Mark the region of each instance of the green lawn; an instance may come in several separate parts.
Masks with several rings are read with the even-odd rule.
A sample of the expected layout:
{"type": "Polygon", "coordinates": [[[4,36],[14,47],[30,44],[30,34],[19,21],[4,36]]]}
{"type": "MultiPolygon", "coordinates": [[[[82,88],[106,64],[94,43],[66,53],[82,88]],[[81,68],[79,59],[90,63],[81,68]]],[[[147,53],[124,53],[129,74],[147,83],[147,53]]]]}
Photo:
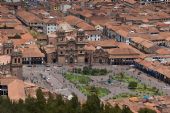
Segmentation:
{"type": "Polygon", "coordinates": [[[85,86],[79,86],[79,90],[86,95],[87,95],[87,96],[92,94],[96,94],[100,97],[102,97],[108,95],[110,92],[108,89],[99,87],[91,86],[87,86],[89,85],[85,86]]]}
{"type": "Polygon", "coordinates": [[[110,72],[106,69],[100,69],[88,67],[84,66],[86,67],[83,67],[83,69],[79,68],[74,68],[74,72],[77,73],[86,75],[95,76],[99,76],[103,75],[101,76],[106,75],[110,72]]]}
{"type": "Polygon", "coordinates": [[[69,73],[66,73],[65,76],[65,78],[75,84],[90,84],[88,83],[92,80],[87,76],[78,74],[69,73]]]}
{"type": "Polygon", "coordinates": [[[122,73],[112,76],[113,80],[115,80],[127,83],[134,81],[137,82],[139,81],[134,78],[127,75],[123,73],[122,73]]]}
{"type": "Polygon", "coordinates": [[[117,99],[126,98],[135,97],[136,95],[135,94],[125,93],[121,93],[113,97],[113,99],[117,99]]]}
{"type": "Polygon", "coordinates": [[[116,75],[115,75],[111,78],[114,80],[115,80],[119,81],[128,85],[129,83],[133,81],[136,82],[137,82],[137,88],[135,89],[131,89],[131,91],[135,94],[123,93],[122,93],[113,97],[114,98],[125,98],[129,97],[134,96],[142,97],[146,95],[150,96],[157,95],[162,95],[164,94],[157,89],[152,87],[150,87],[141,83],[136,79],[123,73],[121,73],[116,75]]]}
{"type": "Polygon", "coordinates": [[[97,87],[89,85],[89,84],[91,80],[88,76],[79,74],[67,73],[66,72],[65,77],[66,79],[75,84],[82,93],[86,95],[90,95],[94,93],[98,95],[100,97],[101,97],[105,96],[109,94],[109,90],[105,88],[97,87]]]}
{"type": "Polygon", "coordinates": [[[95,87],[97,88],[97,93],[99,97],[103,97],[109,94],[110,92],[108,89],[99,87],[95,87]]]}
{"type": "Polygon", "coordinates": [[[158,89],[144,85],[145,84],[138,83],[138,85],[136,89],[135,88],[135,92],[137,92],[139,96],[147,95],[151,96],[156,95],[163,95],[163,93],[158,90],[158,89]]]}

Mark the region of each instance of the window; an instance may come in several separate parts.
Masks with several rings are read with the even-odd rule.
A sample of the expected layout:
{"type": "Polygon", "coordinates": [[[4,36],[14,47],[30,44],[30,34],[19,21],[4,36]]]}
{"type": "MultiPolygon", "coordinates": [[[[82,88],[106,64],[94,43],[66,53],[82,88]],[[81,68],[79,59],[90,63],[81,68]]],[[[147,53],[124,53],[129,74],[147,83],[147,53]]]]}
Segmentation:
{"type": "Polygon", "coordinates": [[[62,55],[63,53],[61,50],[60,54],[62,55]]]}
{"type": "Polygon", "coordinates": [[[17,63],[17,59],[15,57],[14,62],[15,63],[17,63]]]}
{"type": "Polygon", "coordinates": [[[7,85],[0,85],[0,95],[8,95],[8,89],[7,85]]]}
{"type": "Polygon", "coordinates": [[[7,54],[9,54],[9,50],[7,48],[7,54]]]}
{"type": "Polygon", "coordinates": [[[84,51],[80,51],[81,55],[83,52],[84,51]]]}
{"type": "Polygon", "coordinates": [[[5,85],[0,85],[0,89],[7,89],[7,86],[5,85]]]}

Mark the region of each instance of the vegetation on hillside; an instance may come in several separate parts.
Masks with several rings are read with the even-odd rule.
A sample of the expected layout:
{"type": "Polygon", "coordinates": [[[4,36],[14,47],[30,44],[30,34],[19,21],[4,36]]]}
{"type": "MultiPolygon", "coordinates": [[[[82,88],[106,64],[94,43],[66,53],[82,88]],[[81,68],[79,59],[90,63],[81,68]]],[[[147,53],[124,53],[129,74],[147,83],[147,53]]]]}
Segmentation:
{"type": "MultiPolygon", "coordinates": [[[[8,98],[0,97],[0,113],[132,113],[132,111],[126,106],[125,105],[122,109],[117,105],[113,107],[109,105],[104,105],[96,95],[94,95],[88,96],[87,100],[82,106],[79,102],[77,96],[74,95],[72,99],[70,100],[62,99],[64,98],[60,95],[54,96],[50,93],[48,99],[46,99],[41,90],[42,89],[38,89],[36,94],[37,98],[29,97],[24,101],[22,100],[20,100],[17,102],[12,101],[8,98]]],[[[143,113],[143,110],[140,112],[141,113],[143,113]]],[[[144,112],[146,113],[150,113],[151,112],[144,112]]],[[[144,110],[144,111],[148,110],[146,109],[144,110]]]]}

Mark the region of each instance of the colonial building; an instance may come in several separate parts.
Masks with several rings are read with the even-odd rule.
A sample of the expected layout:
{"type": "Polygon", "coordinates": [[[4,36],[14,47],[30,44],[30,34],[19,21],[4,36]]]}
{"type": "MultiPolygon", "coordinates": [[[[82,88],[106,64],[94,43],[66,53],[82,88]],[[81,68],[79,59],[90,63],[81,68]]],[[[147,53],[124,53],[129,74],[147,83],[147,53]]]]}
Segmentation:
{"type": "Polygon", "coordinates": [[[166,0],[140,0],[140,2],[143,6],[145,4],[158,3],[168,3],[170,1],[166,0]]]}
{"type": "Polygon", "coordinates": [[[44,21],[43,30],[43,32],[48,35],[51,33],[55,32],[57,28],[57,24],[58,26],[56,19],[57,18],[49,18],[51,19],[46,19],[48,20],[44,21]]]}
{"type": "Polygon", "coordinates": [[[69,24],[65,23],[64,23],[60,25],[58,30],[57,33],[57,37],[56,41],[57,47],[57,53],[58,59],[57,57],[58,63],[62,64],[73,63],[84,63],[84,59],[85,59],[84,55],[85,55],[84,47],[86,43],[86,40],[84,31],[80,29],[81,30],[75,31],[74,30],[69,24]]]}
{"type": "Polygon", "coordinates": [[[134,47],[135,48],[136,48],[141,51],[148,54],[152,54],[156,52],[155,51],[159,48],[159,46],[148,40],[144,39],[140,37],[131,37],[131,40],[130,45],[134,47]]]}
{"type": "Polygon", "coordinates": [[[162,63],[156,62],[151,62],[144,60],[143,60],[137,59],[139,60],[135,60],[134,64],[136,68],[137,68],[151,76],[155,78],[165,82],[169,84],[170,84],[170,77],[169,75],[170,71],[169,67],[161,64],[162,63]]]}
{"type": "Polygon", "coordinates": [[[37,16],[30,12],[24,10],[21,10],[17,11],[16,17],[23,23],[27,26],[30,27],[38,28],[43,29],[43,21],[37,16]]]}
{"type": "Polygon", "coordinates": [[[113,48],[115,49],[111,49],[107,50],[109,54],[109,61],[110,59],[109,63],[113,65],[129,65],[133,64],[135,59],[139,58],[139,53],[138,53],[133,50],[129,48],[113,48]]]}
{"type": "Polygon", "coordinates": [[[22,63],[25,64],[31,64],[29,65],[34,64],[43,64],[44,62],[45,55],[42,53],[36,44],[32,44],[28,45],[24,46],[26,47],[20,48],[20,49],[22,53],[22,63]]]}
{"type": "Polygon", "coordinates": [[[18,77],[18,78],[22,79],[22,55],[21,51],[20,51],[16,49],[11,53],[11,74],[18,77]]]}
{"type": "MultiPolygon", "coordinates": [[[[8,76],[10,77],[0,77],[0,96],[7,97],[12,101],[18,102],[20,99],[25,100],[29,95],[29,97],[33,97],[36,98],[36,93],[37,89],[41,89],[46,99],[47,97],[48,99],[49,90],[47,89],[45,89],[36,85],[31,83],[31,84],[27,82],[22,81],[24,80],[17,79],[19,78],[12,76],[8,76]]],[[[51,93],[54,94],[56,93],[51,93]]]]}

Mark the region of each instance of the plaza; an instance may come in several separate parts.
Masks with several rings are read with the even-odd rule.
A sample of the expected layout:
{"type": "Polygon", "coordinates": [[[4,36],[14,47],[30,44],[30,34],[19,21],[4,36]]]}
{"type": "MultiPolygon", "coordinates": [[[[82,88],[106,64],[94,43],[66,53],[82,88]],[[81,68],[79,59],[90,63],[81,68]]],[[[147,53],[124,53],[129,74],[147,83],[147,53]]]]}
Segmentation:
{"type": "Polygon", "coordinates": [[[91,86],[100,89],[97,89],[99,93],[101,100],[106,100],[114,98],[120,98],[116,96],[119,95],[126,95],[126,94],[130,96],[139,96],[141,97],[146,95],[150,96],[157,95],[170,95],[170,86],[167,84],[149,76],[146,74],[136,69],[132,66],[117,66],[103,65],[93,66],[93,68],[102,69],[106,69],[110,72],[105,75],[92,76],[90,75],[83,75],[71,72],[73,68],[82,68],[84,67],[79,65],[71,66],[63,66],[55,64],[50,64],[49,66],[39,65],[37,65],[33,67],[31,67],[24,65],[23,70],[24,80],[27,81],[34,83],[42,87],[46,88],[55,93],[63,95],[67,97],[73,93],[75,93],[81,101],[85,101],[90,91],[86,90],[91,86]],[[128,88],[128,81],[134,80],[137,81],[140,88],[135,91],[132,90],[128,88]],[[128,78],[124,79],[127,81],[121,81],[117,79],[114,78],[115,74],[118,77],[120,73],[124,73],[128,78]],[[69,79],[69,74],[66,78],[65,73],[69,73],[70,71],[72,75],[69,79]],[[145,85],[147,90],[141,89],[143,90],[138,90],[142,87],[144,87],[144,83],[145,85]],[[112,78],[111,82],[107,81],[111,78],[112,76],[112,78]],[[156,91],[160,93],[155,93],[156,91]],[[102,90],[101,92],[99,91],[102,90]]]}

